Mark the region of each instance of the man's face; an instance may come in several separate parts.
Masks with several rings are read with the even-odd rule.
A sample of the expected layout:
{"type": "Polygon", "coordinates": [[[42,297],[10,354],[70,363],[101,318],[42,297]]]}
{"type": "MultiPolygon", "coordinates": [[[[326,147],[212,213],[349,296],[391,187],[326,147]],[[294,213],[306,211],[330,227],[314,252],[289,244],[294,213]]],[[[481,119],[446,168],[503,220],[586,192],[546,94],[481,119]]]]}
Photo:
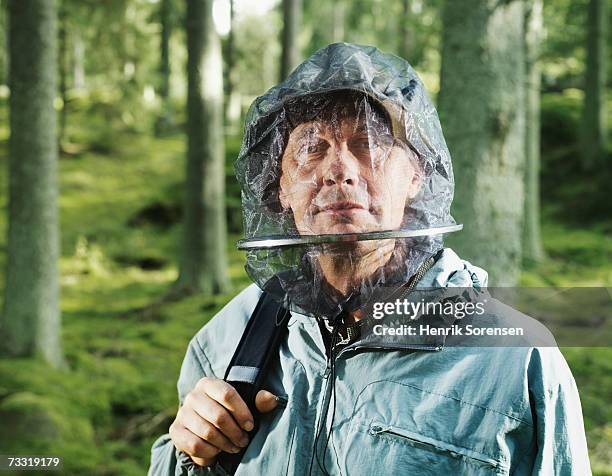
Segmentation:
{"type": "Polygon", "coordinates": [[[401,225],[407,200],[413,199],[420,189],[421,181],[412,150],[394,140],[389,128],[378,123],[374,125],[364,118],[350,117],[336,123],[310,121],[299,125],[291,133],[282,160],[282,174],[280,180],[280,198],[283,208],[292,210],[295,223],[300,234],[311,235],[368,232],[398,229],[401,225]]]}

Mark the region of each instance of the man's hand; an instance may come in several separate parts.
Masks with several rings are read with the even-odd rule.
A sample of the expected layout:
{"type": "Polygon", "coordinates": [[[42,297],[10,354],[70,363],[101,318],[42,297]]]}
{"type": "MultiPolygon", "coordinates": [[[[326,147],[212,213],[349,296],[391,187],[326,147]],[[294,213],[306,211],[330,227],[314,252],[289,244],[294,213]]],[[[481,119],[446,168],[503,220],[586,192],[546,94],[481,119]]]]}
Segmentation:
{"type": "MultiPolygon", "coordinates": [[[[204,377],[198,381],[195,387],[186,397],[178,412],[175,420],[170,427],[169,434],[175,447],[189,455],[195,463],[201,466],[210,466],[215,463],[217,455],[222,451],[236,454],[248,445],[249,440],[246,432],[254,428],[253,417],[247,406],[234,387],[220,379],[204,377]]],[[[278,404],[276,396],[266,390],[260,390],[256,396],[255,403],[258,411],[265,413],[274,409],[278,404]]]]}

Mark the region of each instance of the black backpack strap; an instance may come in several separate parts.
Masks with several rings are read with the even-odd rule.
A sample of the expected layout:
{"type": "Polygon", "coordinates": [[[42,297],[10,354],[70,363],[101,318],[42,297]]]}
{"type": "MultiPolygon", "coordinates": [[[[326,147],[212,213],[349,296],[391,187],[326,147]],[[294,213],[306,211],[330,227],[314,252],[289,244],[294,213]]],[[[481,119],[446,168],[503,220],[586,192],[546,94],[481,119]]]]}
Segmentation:
{"type": "MultiPolygon", "coordinates": [[[[255,397],[262,385],[270,364],[276,356],[291,313],[267,293],[263,292],[248,322],[235,352],[225,373],[224,380],[231,384],[236,389],[247,405],[254,418],[254,428],[249,434],[250,441],[259,428],[260,415],[255,406],[255,397]]],[[[239,453],[233,454],[223,452],[219,454],[218,461],[228,474],[234,474],[247,448],[245,448],[239,453]]]]}

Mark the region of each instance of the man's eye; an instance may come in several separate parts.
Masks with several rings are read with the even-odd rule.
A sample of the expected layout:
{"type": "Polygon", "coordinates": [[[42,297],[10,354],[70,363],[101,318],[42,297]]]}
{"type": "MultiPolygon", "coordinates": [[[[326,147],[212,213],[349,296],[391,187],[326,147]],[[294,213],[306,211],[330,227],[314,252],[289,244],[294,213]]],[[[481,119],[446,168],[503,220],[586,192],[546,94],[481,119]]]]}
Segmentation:
{"type": "Polygon", "coordinates": [[[306,147],[306,152],[309,154],[317,154],[322,153],[326,151],[328,147],[327,143],[323,141],[317,141],[319,142],[315,142],[309,143],[306,147]]]}
{"type": "Polygon", "coordinates": [[[372,147],[376,147],[376,143],[372,143],[366,138],[362,138],[364,139],[358,139],[351,141],[351,148],[355,149],[356,150],[367,150],[371,148],[372,147]]]}

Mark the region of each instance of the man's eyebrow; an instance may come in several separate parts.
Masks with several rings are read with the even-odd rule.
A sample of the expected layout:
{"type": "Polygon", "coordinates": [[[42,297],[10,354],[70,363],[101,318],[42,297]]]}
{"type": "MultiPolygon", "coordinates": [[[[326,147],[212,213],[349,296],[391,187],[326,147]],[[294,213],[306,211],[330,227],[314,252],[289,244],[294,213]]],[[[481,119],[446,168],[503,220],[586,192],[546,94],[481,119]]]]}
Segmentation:
{"type": "Polygon", "coordinates": [[[320,134],[322,129],[318,126],[314,124],[306,126],[302,129],[303,130],[298,131],[296,136],[296,140],[302,140],[305,138],[311,138],[315,136],[316,134],[320,134]]]}
{"type": "Polygon", "coordinates": [[[369,133],[377,134],[381,134],[389,132],[389,130],[387,126],[376,121],[370,121],[366,120],[359,123],[354,130],[355,133],[364,134],[371,134],[369,133]]]}
{"type": "Polygon", "coordinates": [[[317,139],[324,140],[326,134],[321,126],[316,124],[312,124],[297,132],[295,139],[298,141],[307,140],[312,140],[317,139]]]}

